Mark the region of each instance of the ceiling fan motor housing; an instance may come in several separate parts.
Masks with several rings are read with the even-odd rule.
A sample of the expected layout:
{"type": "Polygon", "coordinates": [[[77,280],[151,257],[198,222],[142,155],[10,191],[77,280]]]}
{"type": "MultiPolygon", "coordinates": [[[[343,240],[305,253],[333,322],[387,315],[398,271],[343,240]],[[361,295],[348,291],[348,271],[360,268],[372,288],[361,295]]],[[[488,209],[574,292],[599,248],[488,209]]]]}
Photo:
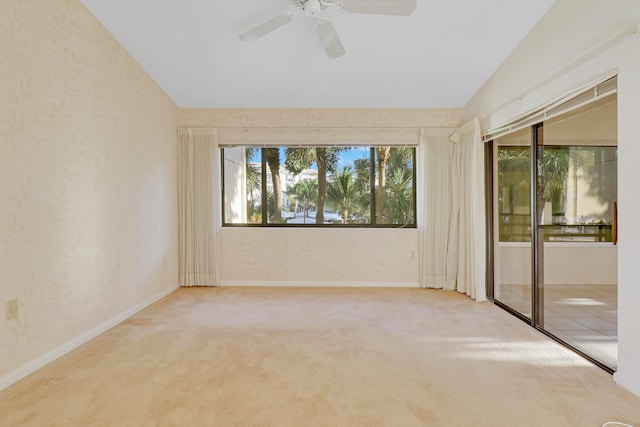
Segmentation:
{"type": "Polygon", "coordinates": [[[307,17],[317,17],[321,16],[321,12],[323,8],[323,6],[320,0],[308,0],[302,4],[302,8],[304,13],[307,17]]]}

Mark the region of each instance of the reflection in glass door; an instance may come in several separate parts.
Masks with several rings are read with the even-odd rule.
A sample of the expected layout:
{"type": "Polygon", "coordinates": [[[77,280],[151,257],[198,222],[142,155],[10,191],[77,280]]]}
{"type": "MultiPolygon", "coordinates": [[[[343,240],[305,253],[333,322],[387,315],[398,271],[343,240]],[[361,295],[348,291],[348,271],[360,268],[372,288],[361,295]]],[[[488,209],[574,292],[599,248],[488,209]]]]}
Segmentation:
{"type": "Polygon", "coordinates": [[[538,222],[543,232],[544,320],[540,326],[558,338],[612,369],[617,368],[617,248],[615,244],[614,226],[617,197],[617,133],[616,94],[544,122],[542,157],[538,159],[539,181],[538,222]]]}
{"type": "Polygon", "coordinates": [[[495,153],[494,164],[495,177],[494,182],[494,206],[493,210],[496,214],[494,218],[494,299],[528,318],[532,318],[531,231],[531,151],[532,129],[524,129],[494,140],[495,153]]]}

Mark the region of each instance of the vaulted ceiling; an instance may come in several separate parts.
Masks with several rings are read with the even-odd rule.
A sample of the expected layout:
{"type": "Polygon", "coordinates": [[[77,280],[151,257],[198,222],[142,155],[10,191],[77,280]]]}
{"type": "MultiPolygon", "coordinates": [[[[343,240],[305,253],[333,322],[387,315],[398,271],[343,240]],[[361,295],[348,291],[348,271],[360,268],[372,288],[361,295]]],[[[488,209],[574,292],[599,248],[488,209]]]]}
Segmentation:
{"type": "Polygon", "coordinates": [[[332,60],[328,59],[315,31],[313,19],[300,14],[287,24],[256,41],[246,42],[239,39],[240,34],[290,8],[291,0],[80,0],[181,108],[462,108],[473,95],[553,4],[555,0],[417,0],[417,8],[411,16],[390,16],[346,13],[332,9],[327,12],[346,49],[346,55],[332,60]]]}

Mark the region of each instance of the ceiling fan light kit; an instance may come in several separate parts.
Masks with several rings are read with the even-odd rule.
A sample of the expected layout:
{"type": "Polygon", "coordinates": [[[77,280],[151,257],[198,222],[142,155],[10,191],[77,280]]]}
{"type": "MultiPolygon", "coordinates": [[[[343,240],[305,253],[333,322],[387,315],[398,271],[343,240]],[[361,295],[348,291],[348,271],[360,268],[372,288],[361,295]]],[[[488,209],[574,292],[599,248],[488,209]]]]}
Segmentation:
{"type": "Polygon", "coordinates": [[[328,17],[323,14],[324,10],[331,7],[343,12],[352,13],[408,16],[412,14],[416,7],[417,0],[291,0],[297,12],[284,12],[240,35],[239,38],[244,41],[254,41],[274,31],[289,22],[299,13],[315,20],[316,31],[329,59],[334,59],[345,55],[345,50],[335,28],[328,17]]]}

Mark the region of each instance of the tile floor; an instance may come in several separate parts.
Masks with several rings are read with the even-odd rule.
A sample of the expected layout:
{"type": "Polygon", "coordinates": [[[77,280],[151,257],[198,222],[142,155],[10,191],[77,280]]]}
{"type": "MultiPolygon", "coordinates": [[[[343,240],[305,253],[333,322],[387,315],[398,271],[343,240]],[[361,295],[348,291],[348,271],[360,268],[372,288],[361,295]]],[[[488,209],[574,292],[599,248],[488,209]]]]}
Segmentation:
{"type": "MultiPolygon", "coordinates": [[[[588,354],[597,360],[615,370],[617,365],[617,285],[568,285],[566,286],[546,286],[544,290],[544,326],[546,330],[562,340],[588,354]]],[[[531,288],[527,286],[515,285],[502,285],[497,300],[522,313],[529,317],[531,316],[531,288]]]]}

